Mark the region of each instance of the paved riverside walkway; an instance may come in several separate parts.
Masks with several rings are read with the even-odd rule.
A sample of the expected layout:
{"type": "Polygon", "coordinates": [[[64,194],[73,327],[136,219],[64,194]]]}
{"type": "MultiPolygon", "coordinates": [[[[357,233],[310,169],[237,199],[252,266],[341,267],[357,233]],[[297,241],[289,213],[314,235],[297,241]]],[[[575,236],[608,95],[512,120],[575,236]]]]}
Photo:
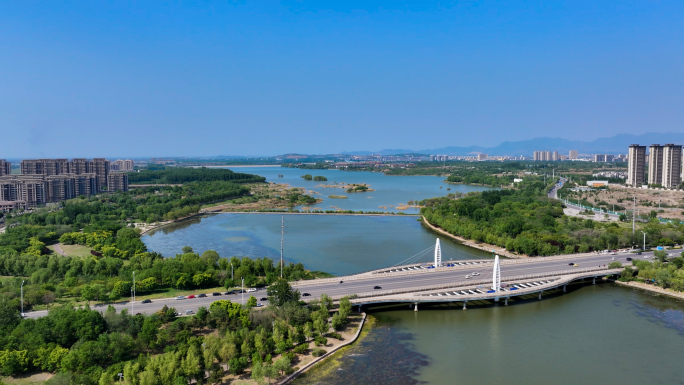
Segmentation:
{"type": "Polygon", "coordinates": [[[298,376],[307,371],[317,363],[331,356],[340,349],[353,343],[357,340],[362,330],[366,320],[367,314],[362,312],[362,318],[359,324],[357,331],[352,339],[344,343],[337,346],[330,351],[308,363],[298,370],[292,374],[287,377],[278,384],[282,385],[287,384],[294,380],[298,376]]]}
{"type": "Polygon", "coordinates": [[[615,281],[616,284],[627,287],[631,287],[637,289],[648,291],[655,293],[672,297],[677,299],[684,300],[684,293],[680,292],[676,292],[670,289],[665,289],[654,285],[631,281],[629,282],[615,281]]]}

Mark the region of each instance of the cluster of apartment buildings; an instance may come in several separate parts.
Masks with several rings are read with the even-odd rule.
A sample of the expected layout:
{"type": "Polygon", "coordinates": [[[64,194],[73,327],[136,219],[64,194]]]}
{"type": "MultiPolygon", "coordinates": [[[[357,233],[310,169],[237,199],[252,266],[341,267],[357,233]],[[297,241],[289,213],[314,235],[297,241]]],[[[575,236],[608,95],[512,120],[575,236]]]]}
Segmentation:
{"type": "Polygon", "coordinates": [[[21,173],[12,175],[10,162],[0,159],[0,210],[5,211],[21,208],[32,208],[43,204],[59,202],[81,196],[94,195],[102,191],[128,191],[128,175],[124,172],[110,172],[111,165],[109,160],[102,158],[96,158],[89,160],[82,158],[69,159],[39,159],[21,160],[21,173]]]}
{"type": "Polygon", "coordinates": [[[626,155],[599,154],[595,154],[592,156],[584,155],[581,159],[577,150],[570,150],[568,155],[562,155],[557,152],[559,151],[534,151],[532,160],[537,161],[554,161],[577,160],[600,162],[611,162],[626,161],[626,155]]]}
{"type": "Polygon", "coordinates": [[[682,172],[683,166],[682,145],[668,144],[663,145],[657,144],[652,144],[647,155],[646,150],[646,146],[635,144],[629,146],[628,159],[627,185],[634,187],[642,187],[647,180],[648,185],[659,185],[667,189],[679,188],[682,182],[682,172]],[[648,175],[646,172],[646,166],[648,163],[648,175]]]}

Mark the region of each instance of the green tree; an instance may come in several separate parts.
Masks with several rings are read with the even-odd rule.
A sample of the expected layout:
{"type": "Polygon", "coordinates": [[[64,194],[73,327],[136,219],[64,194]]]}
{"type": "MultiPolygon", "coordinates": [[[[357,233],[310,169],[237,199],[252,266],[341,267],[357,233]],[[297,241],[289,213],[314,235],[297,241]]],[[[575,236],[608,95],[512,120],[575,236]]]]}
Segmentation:
{"type": "Polygon", "coordinates": [[[286,279],[278,278],[272,285],[267,288],[267,294],[269,299],[269,303],[274,306],[278,307],[282,307],[285,303],[292,302],[298,302],[300,298],[300,293],[297,289],[293,289],[286,279]]]}
{"type": "Polygon", "coordinates": [[[254,296],[250,296],[248,300],[246,305],[248,308],[252,308],[257,306],[257,300],[254,296]]]}

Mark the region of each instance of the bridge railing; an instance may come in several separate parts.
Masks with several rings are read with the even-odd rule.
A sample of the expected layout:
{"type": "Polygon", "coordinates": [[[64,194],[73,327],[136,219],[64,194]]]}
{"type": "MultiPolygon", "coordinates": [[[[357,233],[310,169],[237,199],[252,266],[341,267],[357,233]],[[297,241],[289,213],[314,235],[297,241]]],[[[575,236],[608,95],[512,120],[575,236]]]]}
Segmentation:
{"type": "MultiPolygon", "coordinates": [[[[352,281],[360,279],[379,278],[393,276],[411,275],[449,270],[461,270],[466,269],[491,267],[494,261],[486,260],[460,260],[452,262],[480,262],[482,263],[449,267],[441,267],[437,269],[425,269],[405,271],[400,271],[370,274],[371,273],[362,273],[354,275],[310,280],[295,281],[290,283],[293,286],[303,286],[324,283],[333,283],[341,281],[352,281]]],[[[533,257],[521,259],[507,259],[499,260],[502,266],[539,262],[553,260],[571,260],[569,259],[598,255],[597,253],[584,253],[582,254],[576,254],[552,256],[540,257],[533,257]]],[[[421,266],[419,265],[407,265],[410,266],[421,266]]],[[[399,269],[403,267],[396,267],[399,269]]]]}
{"type": "MultiPolygon", "coordinates": [[[[448,289],[467,286],[474,286],[490,284],[493,282],[491,280],[486,280],[463,282],[447,284],[424,286],[403,289],[385,290],[376,290],[371,292],[357,293],[354,298],[365,298],[399,294],[414,293],[424,291],[430,291],[444,289],[448,289]]],[[[592,275],[586,273],[599,272],[611,272],[611,274],[620,272],[622,269],[609,269],[606,267],[589,268],[569,270],[514,276],[505,276],[501,278],[501,282],[509,281],[522,280],[555,276],[584,274],[585,275],[592,275]]],[[[345,296],[351,296],[349,295],[332,296],[332,300],[338,300],[345,296]]],[[[526,292],[526,290],[522,290],[517,293],[526,292]]],[[[601,276],[606,274],[597,274],[601,276]]],[[[534,292],[539,290],[530,290],[534,292]]]]}

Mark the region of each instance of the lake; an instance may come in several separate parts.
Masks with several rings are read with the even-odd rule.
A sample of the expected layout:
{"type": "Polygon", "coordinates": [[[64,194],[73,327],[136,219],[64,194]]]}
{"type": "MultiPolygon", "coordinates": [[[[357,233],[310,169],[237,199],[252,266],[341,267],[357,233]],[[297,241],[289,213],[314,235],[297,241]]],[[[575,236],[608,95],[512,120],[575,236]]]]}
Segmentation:
{"type": "Polygon", "coordinates": [[[461,310],[458,305],[448,310],[423,310],[415,312],[401,308],[377,309],[371,313],[377,322],[365,339],[333,358],[333,362],[312,369],[295,383],[340,385],[361,384],[411,385],[416,384],[500,384],[515,385],[548,384],[560,385],[591,384],[684,384],[684,368],[681,363],[684,340],[684,303],[666,298],[662,298],[609,284],[587,285],[572,289],[567,294],[540,301],[532,300],[509,306],[491,306],[461,310]]]}
{"type": "Polygon", "coordinates": [[[394,265],[434,245],[436,238],[440,238],[444,251],[444,258],[463,259],[490,258],[491,254],[463,246],[445,237],[436,234],[424,228],[416,216],[383,216],[294,214],[290,215],[247,213],[225,213],[198,217],[166,226],[141,237],[149,249],[169,257],[181,253],[182,246],[190,246],[197,252],[201,253],[207,250],[215,250],[223,257],[239,256],[258,257],[269,257],[275,260],[280,259],[281,218],[285,218],[284,258],[287,262],[302,263],[308,269],[328,272],[337,275],[352,274],[394,265]]]}
{"type": "MultiPolygon", "coordinates": [[[[419,208],[411,207],[402,210],[395,209],[399,205],[404,205],[411,200],[416,201],[434,197],[445,196],[449,193],[490,190],[490,187],[454,184],[444,183],[445,177],[429,176],[390,176],[375,172],[328,170],[304,170],[292,168],[272,167],[240,167],[231,169],[236,172],[255,174],[263,176],[270,182],[288,184],[293,187],[300,187],[310,191],[312,196],[323,199],[323,202],[309,207],[310,209],[333,210],[337,208],[345,210],[364,211],[419,213],[419,208]],[[364,183],[369,185],[374,191],[359,193],[348,193],[342,188],[328,187],[337,183],[357,184],[364,183]],[[307,174],[314,176],[323,176],[327,178],[328,182],[310,181],[305,180],[300,176],[307,174]],[[327,198],[331,195],[346,196],[346,199],[327,198]]],[[[298,210],[304,206],[297,206],[298,210]]]]}

